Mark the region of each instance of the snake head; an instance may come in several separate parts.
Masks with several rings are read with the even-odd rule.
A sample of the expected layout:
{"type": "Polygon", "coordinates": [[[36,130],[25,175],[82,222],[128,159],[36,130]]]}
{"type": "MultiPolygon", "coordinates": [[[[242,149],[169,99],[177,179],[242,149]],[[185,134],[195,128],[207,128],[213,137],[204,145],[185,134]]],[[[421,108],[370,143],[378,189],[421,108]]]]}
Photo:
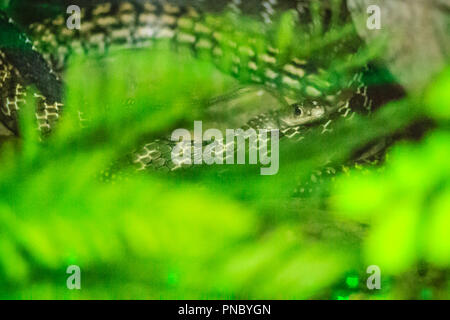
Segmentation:
{"type": "Polygon", "coordinates": [[[281,111],[279,117],[280,127],[290,127],[307,124],[322,120],[326,116],[329,106],[325,103],[314,100],[312,101],[308,100],[300,103],[294,103],[286,110],[281,111]]]}

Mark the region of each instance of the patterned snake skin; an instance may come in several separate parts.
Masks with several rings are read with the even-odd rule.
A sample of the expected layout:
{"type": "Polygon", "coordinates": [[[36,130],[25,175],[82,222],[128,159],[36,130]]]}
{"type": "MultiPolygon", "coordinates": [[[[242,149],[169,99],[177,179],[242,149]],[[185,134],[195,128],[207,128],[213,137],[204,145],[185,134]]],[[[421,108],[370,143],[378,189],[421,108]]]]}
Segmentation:
{"type": "MultiPolygon", "coordinates": [[[[64,70],[68,58],[72,53],[106,55],[111,49],[148,47],[160,39],[168,39],[178,46],[187,46],[195,53],[207,50],[211,53],[219,69],[233,76],[244,85],[259,85],[279,95],[283,100],[293,104],[286,110],[264,113],[242,124],[241,128],[279,128],[281,137],[300,139],[306,125],[318,123],[326,133],[331,120],[337,117],[351,118],[355,109],[370,110],[371,101],[367,96],[367,89],[361,81],[362,73],[357,73],[341,88],[331,88],[331,84],[321,78],[321,69],[301,59],[280,62],[280,51],[269,45],[261,50],[256,39],[236,43],[223,36],[224,32],[230,32],[221,20],[203,12],[229,12],[237,14],[248,11],[255,12],[262,26],[268,26],[274,21],[277,10],[295,8],[300,17],[306,12],[308,1],[282,1],[270,0],[244,3],[239,0],[211,2],[208,9],[207,1],[184,2],[152,1],[118,1],[82,6],[80,30],[71,30],[65,26],[66,15],[31,24],[26,31],[30,39],[23,35],[12,21],[4,15],[0,16],[2,27],[7,28],[9,33],[16,33],[22,50],[15,50],[3,45],[0,49],[0,120],[8,128],[18,135],[17,119],[18,113],[25,100],[26,87],[32,84],[36,86],[40,93],[35,95],[37,99],[36,114],[39,130],[48,134],[58,119],[63,107],[62,103],[64,70]],[[231,64],[223,64],[224,47],[233,52],[231,64]],[[20,58],[26,51],[27,59],[20,58]]],[[[177,168],[170,160],[170,152],[174,144],[165,138],[147,144],[135,153],[134,161],[142,169],[150,168],[172,170],[177,168]]]]}

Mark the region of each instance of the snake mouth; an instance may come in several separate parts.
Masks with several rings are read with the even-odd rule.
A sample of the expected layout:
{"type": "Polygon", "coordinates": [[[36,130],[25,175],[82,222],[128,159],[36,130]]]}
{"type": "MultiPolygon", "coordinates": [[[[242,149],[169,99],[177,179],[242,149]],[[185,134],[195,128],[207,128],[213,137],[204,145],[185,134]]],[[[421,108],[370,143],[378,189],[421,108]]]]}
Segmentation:
{"type": "Polygon", "coordinates": [[[316,106],[318,107],[310,108],[311,109],[302,108],[300,113],[297,111],[292,112],[292,111],[286,113],[286,112],[280,114],[278,120],[279,124],[281,128],[286,127],[293,127],[301,125],[304,125],[318,121],[324,118],[327,113],[325,107],[316,106]]]}

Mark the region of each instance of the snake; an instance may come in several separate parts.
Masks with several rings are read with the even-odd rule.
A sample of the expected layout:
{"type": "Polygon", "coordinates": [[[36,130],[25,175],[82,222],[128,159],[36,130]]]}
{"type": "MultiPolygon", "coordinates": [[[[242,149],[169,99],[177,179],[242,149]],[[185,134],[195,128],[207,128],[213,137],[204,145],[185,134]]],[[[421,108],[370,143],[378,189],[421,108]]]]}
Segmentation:
{"type": "MultiPolygon", "coordinates": [[[[80,7],[80,29],[70,29],[66,27],[66,15],[61,15],[19,27],[13,20],[4,13],[0,14],[1,35],[0,58],[0,122],[16,135],[20,135],[17,118],[26,100],[27,88],[32,85],[36,87],[36,118],[38,130],[45,134],[50,134],[64,110],[63,98],[64,74],[69,57],[74,54],[88,55],[93,52],[104,57],[112,50],[149,47],[164,38],[177,46],[187,47],[196,54],[207,49],[221,71],[232,76],[244,85],[261,86],[279,98],[286,107],[253,116],[240,126],[245,129],[252,128],[279,129],[281,138],[301,140],[307,127],[321,126],[326,133],[332,120],[342,117],[348,119],[359,110],[370,111],[372,103],[362,79],[362,72],[355,72],[345,85],[335,88],[322,77],[323,69],[304,59],[296,57],[283,60],[282,52],[270,43],[264,43],[263,49],[258,41],[258,33],[247,41],[236,42],[225,35],[231,30],[219,17],[225,12],[229,15],[252,14],[263,29],[274,23],[278,10],[294,9],[299,18],[311,23],[305,16],[309,9],[309,1],[283,1],[271,0],[246,2],[237,0],[212,2],[202,1],[184,1],[146,0],[142,1],[102,1],[80,7]],[[231,52],[231,63],[223,64],[225,58],[224,47],[231,52]]],[[[177,170],[169,157],[174,144],[165,137],[148,143],[133,152],[133,161],[140,170],[153,169],[177,170]]],[[[230,31],[242,39],[247,36],[238,30],[230,31]]]]}

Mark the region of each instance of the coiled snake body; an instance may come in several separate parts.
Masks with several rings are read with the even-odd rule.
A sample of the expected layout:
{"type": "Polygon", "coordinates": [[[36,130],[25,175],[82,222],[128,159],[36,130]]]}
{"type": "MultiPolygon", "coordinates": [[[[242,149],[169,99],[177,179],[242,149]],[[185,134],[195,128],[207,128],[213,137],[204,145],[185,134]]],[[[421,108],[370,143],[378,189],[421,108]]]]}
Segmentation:
{"type": "MultiPolygon", "coordinates": [[[[13,46],[3,40],[0,49],[0,117],[2,124],[18,135],[17,116],[25,100],[26,87],[33,83],[41,93],[37,95],[36,117],[39,129],[44,133],[50,132],[63,107],[63,78],[66,61],[72,53],[88,54],[94,51],[104,56],[112,48],[119,47],[123,48],[146,47],[161,38],[168,39],[178,45],[188,46],[194,52],[209,50],[216,61],[221,61],[224,45],[233,52],[232,63],[225,67],[218,62],[220,70],[232,75],[244,84],[254,84],[263,86],[280,95],[283,100],[293,102],[290,108],[262,114],[246,123],[243,127],[264,128],[278,126],[281,136],[298,138],[304,124],[319,123],[326,129],[330,119],[337,116],[350,118],[355,108],[371,109],[369,100],[359,72],[342,88],[330,90],[330,84],[320,79],[321,69],[301,59],[295,58],[282,62],[279,50],[268,44],[263,50],[257,48],[258,42],[251,39],[243,43],[236,43],[223,36],[224,25],[201,11],[205,7],[187,4],[178,4],[168,1],[159,0],[155,1],[129,1],[103,2],[97,5],[81,6],[81,30],[67,28],[65,15],[27,26],[28,39],[6,15],[1,16],[3,35],[8,34],[17,40],[13,46]]],[[[157,167],[175,168],[170,163],[170,143],[160,141],[145,145],[134,157],[140,168],[157,167]]],[[[261,26],[272,24],[277,1],[263,1],[260,6],[261,26]]],[[[233,13],[240,12],[241,1],[225,1],[222,7],[233,13]]],[[[289,1],[302,13],[304,1],[289,1]]]]}

